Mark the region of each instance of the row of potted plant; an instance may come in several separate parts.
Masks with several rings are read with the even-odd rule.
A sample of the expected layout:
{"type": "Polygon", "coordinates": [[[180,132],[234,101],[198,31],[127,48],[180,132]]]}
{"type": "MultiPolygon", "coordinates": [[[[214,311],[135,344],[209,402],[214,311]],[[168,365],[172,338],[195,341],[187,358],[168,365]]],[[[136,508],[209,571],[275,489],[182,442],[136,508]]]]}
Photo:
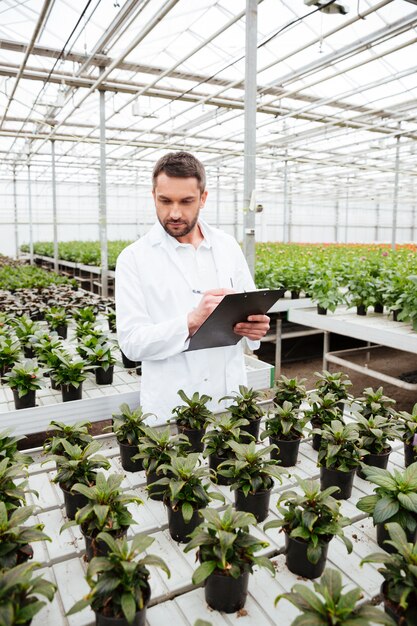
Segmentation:
{"type": "MultiPolygon", "coordinates": [[[[99,241],[67,241],[58,243],[58,253],[59,259],[92,266],[101,266],[101,246],[99,241]]],[[[133,241],[113,240],[108,242],[108,266],[111,270],[115,269],[116,260],[121,251],[133,241]]],[[[34,253],[41,256],[54,257],[54,247],[53,242],[34,242],[34,253]]],[[[26,244],[21,244],[20,250],[25,253],[29,253],[29,246],[26,244]]]]}
{"type": "Polygon", "coordinates": [[[42,564],[30,561],[33,557],[32,543],[39,541],[50,541],[49,537],[43,532],[44,524],[28,523],[36,512],[36,507],[26,505],[26,496],[29,491],[36,497],[37,493],[29,489],[27,479],[27,467],[32,461],[31,457],[17,450],[21,437],[12,436],[9,430],[0,432],[0,622],[6,626],[17,624],[30,624],[33,618],[46,603],[42,597],[51,602],[57,587],[37,572],[42,564]]]}

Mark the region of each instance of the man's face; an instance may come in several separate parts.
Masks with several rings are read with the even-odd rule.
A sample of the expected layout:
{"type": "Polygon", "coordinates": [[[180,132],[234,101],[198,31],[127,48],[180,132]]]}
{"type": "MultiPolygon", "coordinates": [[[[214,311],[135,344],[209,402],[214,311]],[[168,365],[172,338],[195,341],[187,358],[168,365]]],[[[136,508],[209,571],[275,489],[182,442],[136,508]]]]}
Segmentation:
{"type": "Polygon", "coordinates": [[[183,237],[185,243],[188,236],[195,228],[199,215],[200,209],[204,206],[207,195],[207,191],[201,193],[199,188],[197,179],[193,177],[187,178],[168,177],[165,173],[161,173],[157,178],[155,188],[153,194],[157,216],[159,221],[167,233],[181,241],[183,237]]]}

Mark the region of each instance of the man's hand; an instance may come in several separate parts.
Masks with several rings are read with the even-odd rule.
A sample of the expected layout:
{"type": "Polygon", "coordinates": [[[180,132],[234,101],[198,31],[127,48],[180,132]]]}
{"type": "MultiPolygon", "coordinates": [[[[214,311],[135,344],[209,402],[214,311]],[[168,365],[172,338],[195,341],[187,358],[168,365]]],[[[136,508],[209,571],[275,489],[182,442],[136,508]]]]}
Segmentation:
{"type": "Polygon", "coordinates": [[[195,309],[188,314],[188,322],[189,336],[191,337],[209,316],[222,300],[225,295],[233,293],[235,292],[230,289],[213,289],[205,292],[198,305],[195,309]]]}
{"type": "Polygon", "coordinates": [[[252,315],[248,317],[246,322],[241,322],[235,325],[234,332],[239,335],[246,337],[251,340],[257,341],[258,340],[265,336],[270,327],[270,318],[265,315],[252,315]]]}

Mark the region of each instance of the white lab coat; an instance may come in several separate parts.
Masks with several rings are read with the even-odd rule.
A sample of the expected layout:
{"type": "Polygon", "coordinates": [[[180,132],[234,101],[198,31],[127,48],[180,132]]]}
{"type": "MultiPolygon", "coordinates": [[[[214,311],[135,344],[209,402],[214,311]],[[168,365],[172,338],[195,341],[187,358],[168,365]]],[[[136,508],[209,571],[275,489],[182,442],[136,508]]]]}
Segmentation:
{"type": "MultiPolygon", "coordinates": [[[[185,352],[189,342],[187,315],[196,305],[195,285],[191,285],[181,266],[175,249],[167,239],[167,235],[158,221],[146,235],[123,250],[117,260],[115,288],[118,340],[121,348],[127,357],[135,361],[142,361],[141,404],[143,410],[158,416],[151,423],[163,423],[172,418],[172,408],[182,403],[176,391],[183,389],[188,396],[196,391],[207,394],[213,398],[210,407],[212,411],[219,407],[218,400],[224,395],[238,390],[239,384],[247,384],[242,345],[241,341],[235,346],[185,352]],[[206,359],[218,359],[217,375],[210,380],[207,374],[206,359]]],[[[233,288],[237,291],[253,290],[254,284],[245,259],[239,245],[233,237],[202,222],[205,231],[209,234],[218,281],[217,287],[233,288]]],[[[250,348],[255,350],[260,343],[248,341],[250,348]]]]}

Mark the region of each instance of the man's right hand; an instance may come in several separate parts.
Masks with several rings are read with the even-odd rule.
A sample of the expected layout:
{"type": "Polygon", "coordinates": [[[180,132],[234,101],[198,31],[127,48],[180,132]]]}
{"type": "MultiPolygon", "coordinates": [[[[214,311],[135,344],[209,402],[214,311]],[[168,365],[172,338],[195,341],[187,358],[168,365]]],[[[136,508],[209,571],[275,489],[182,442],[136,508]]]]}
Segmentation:
{"type": "Polygon", "coordinates": [[[197,307],[188,314],[188,322],[189,336],[191,337],[209,316],[222,300],[225,295],[235,293],[235,291],[231,289],[215,289],[205,291],[197,307]]]}

